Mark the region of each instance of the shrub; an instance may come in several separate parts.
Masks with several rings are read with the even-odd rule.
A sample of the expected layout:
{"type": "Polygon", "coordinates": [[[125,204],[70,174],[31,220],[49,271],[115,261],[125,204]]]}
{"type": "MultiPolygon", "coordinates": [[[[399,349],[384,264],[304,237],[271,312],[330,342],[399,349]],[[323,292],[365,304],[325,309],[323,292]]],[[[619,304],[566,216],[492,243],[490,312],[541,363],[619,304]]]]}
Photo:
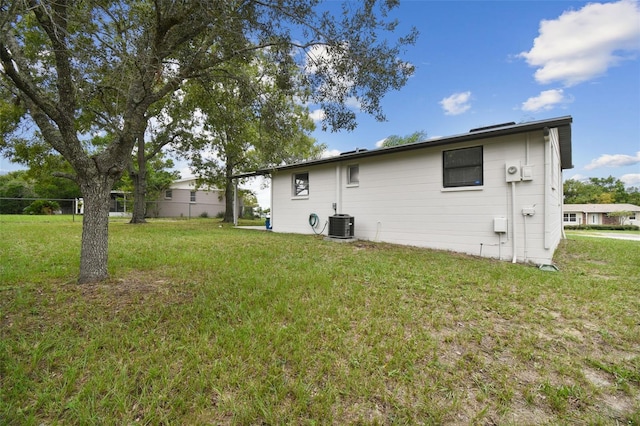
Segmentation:
{"type": "Polygon", "coordinates": [[[636,231],[640,230],[640,227],[635,225],[622,225],[608,224],[606,225],[566,225],[563,227],[567,230],[610,230],[631,231],[636,231]]]}
{"type": "Polygon", "coordinates": [[[52,215],[55,211],[60,210],[60,205],[56,201],[44,200],[36,200],[23,210],[24,214],[35,215],[52,215]]]}

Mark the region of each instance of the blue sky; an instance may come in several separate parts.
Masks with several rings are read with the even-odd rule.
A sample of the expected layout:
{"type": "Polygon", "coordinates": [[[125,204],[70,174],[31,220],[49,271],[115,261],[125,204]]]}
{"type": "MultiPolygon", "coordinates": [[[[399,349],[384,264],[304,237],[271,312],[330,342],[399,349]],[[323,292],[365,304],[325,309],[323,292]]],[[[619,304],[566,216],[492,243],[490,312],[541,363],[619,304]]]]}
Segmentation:
{"type": "MultiPolygon", "coordinates": [[[[352,132],[322,132],[319,125],[313,136],[328,147],[328,154],[362,148],[374,149],[388,135],[405,135],[424,130],[429,138],[464,133],[473,128],[510,121],[519,122],[569,115],[573,116],[573,169],[564,171],[564,179],[615,176],[630,186],[640,186],[640,4],[637,0],[605,1],[591,3],[580,1],[402,1],[392,15],[400,20],[398,34],[403,35],[414,25],[421,34],[416,45],[407,47],[402,59],[413,64],[416,70],[404,89],[386,94],[382,104],[388,121],[379,123],[364,113],[357,113],[359,126],[352,132]]],[[[4,158],[0,158],[0,173],[19,168],[4,158]]],[[[258,191],[259,202],[264,208],[269,205],[268,191],[258,191]]],[[[190,174],[185,164],[178,164],[184,178],[190,174]]],[[[312,116],[320,117],[322,112],[310,105],[312,116]]],[[[339,2],[327,2],[326,7],[339,7],[339,2]]],[[[255,181],[249,187],[258,190],[255,181]]]]}
{"type": "Polygon", "coordinates": [[[361,148],[373,149],[379,141],[390,135],[407,135],[417,131],[425,131],[428,137],[456,135],[477,127],[511,121],[520,122],[569,115],[573,116],[573,169],[564,171],[564,178],[606,177],[612,175],[633,186],[640,186],[640,3],[631,0],[594,3],[574,1],[421,1],[403,1],[394,14],[400,21],[400,33],[413,25],[421,32],[417,44],[408,48],[402,58],[416,66],[415,74],[403,89],[386,95],[382,104],[388,121],[380,123],[364,114],[358,114],[358,127],[355,131],[334,133],[317,130],[312,135],[334,153],[361,148]]]}

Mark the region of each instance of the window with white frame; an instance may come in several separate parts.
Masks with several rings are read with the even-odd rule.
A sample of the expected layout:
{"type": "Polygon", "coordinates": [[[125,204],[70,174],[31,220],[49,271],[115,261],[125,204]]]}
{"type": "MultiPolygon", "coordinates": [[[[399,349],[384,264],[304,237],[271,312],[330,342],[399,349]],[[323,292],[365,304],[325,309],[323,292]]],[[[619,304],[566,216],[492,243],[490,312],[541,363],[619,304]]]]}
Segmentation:
{"type": "Polygon", "coordinates": [[[190,194],[190,202],[196,202],[196,191],[191,191],[190,194]]]}
{"type": "Polygon", "coordinates": [[[483,146],[443,151],[443,187],[448,188],[471,186],[483,186],[483,146]]]}
{"type": "Polygon", "coordinates": [[[577,217],[576,213],[564,213],[564,222],[577,222],[577,217]]]}
{"type": "Polygon", "coordinates": [[[308,171],[303,173],[294,173],[292,176],[292,195],[295,197],[308,197],[310,192],[309,189],[309,175],[308,171]]]}
{"type": "Polygon", "coordinates": [[[347,185],[354,186],[360,185],[359,184],[359,165],[350,165],[347,169],[347,185]]]}
{"type": "Polygon", "coordinates": [[[164,198],[169,200],[172,199],[172,191],[171,189],[167,189],[166,191],[165,189],[165,193],[164,198]]]}

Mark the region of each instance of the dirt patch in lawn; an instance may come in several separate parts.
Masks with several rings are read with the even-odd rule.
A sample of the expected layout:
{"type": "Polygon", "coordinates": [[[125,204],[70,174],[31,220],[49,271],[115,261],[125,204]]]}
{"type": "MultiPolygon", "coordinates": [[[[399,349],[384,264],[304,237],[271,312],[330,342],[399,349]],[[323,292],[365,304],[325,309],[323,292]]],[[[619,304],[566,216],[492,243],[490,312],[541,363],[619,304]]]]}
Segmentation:
{"type": "Polygon", "coordinates": [[[123,277],[111,279],[104,282],[79,286],[82,297],[87,301],[113,307],[117,309],[125,308],[132,305],[138,305],[150,302],[164,305],[185,303],[193,298],[193,294],[182,284],[168,278],[162,278],[156,274],[138,271],[133,271],[123,277]]]}

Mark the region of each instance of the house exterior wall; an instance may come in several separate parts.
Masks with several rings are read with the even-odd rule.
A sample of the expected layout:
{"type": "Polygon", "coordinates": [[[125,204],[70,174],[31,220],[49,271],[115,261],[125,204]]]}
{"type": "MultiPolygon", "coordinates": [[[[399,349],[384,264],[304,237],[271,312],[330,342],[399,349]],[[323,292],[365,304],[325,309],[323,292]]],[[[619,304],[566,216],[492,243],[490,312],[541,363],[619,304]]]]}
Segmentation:
{"type": "Polygon", "coordinates": [[[550,128],[548,138],[543,138],[542,148],[544,152],[545,165],[543,189],[545,193],[543,209],[545,214],[542,226],[545,234],[544,249],[547,250],[545,254],[550,256],[546,262],[537,262],[540,263],[551,263],[553,254],[561,239],[563,234],[563,214],[562,207],[564,198],[560,148],[558,130],[557,128],[550,128]]]}
{"type": "Polygon", "coordinates": [[[272,175],[272,226],[274,232],[313,233],[309,220],[309,214],[318,214],[320,221],[317,233],[334,212],[332,204],[336,202],[336,212],[354,216],[355,238],[448,250],[509,260],[514,256],[514,236],[516,260],[549,264],[562,233],[562,180],[557,135],[552,128],[548,139],[540,131],[406,151],[323,164],[282,171],[272,175]],[[443,151],[475,146],[483,146],[483,185],[458,188],[443,188],[443,151]],[[531,180],[506,183],[505,164],[530,165],[532,173],[531,180]],[[292,197],[292,175],[301,172],[309,172],[309,195],[305,197],[292,197]],[[347,185],[347,170],[351,164],[359,167],[359,185],[347,185]],[[507,218],[507,233],[494,233],[494,218],[507,218]],[[532,215],[523,217],[522,208],[529,208],[532,215]]]}
{"type": "Polygon", "coordinates": [[[174,182],[169,189],[172,197],[168,198],[165,190],[161,195],[155,206],[150,209],[153,216],[160,217],[197,217],[205,214],[209,217],[213,217],[225,211],[225,203],[222,191],[215,189],[196,189],[196,183],[195,179],[188,179],[174,182]],[[192,191],[195,191],[195,201],[190,200],[192,191]]]}
{"type": "Polygon", "coordinates": [[[578,225],[631,225],[640,226],[640,209],[636,206],[628,204],[609,204],[601,205],[597,204],[575,205],[564,205],[563,212],[563,225],[573,226],[578,225]],[[610,213],[617,211],[627,211],[632,214],[628,217],[623,217],[621,222],[621,218],[614,216],[610,216],[610,213]]]}
{"type": "Polygon", "coordinates": [[[191,202],[191,189],[171,189],[172,194],[171,199],[166,199],[163,194],[157,204],[157,217],[197,217],[206,213],[207,217],[214,217],[225,210],[224,198],[221,202],[219,191],[204,191],[200,190],[196,191],[196,201],[191,202]]]}

